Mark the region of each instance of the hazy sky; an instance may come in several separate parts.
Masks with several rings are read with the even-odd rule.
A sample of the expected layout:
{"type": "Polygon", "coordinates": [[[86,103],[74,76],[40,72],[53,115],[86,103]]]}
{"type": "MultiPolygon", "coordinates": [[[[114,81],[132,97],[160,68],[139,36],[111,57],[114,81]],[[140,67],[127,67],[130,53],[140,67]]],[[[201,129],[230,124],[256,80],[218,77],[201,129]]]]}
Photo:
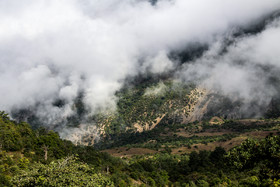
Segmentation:
{"type": "Polygon", "coordinates": [[[84,101],[89,109],[93,112],[99,108],[114,108],[115,100],[114,94],[122,85],[124,79],[130,75],[134,75],[147,69],[154,73],[161,73],[174,68],[175,64],[167,56],[170,51],[179,49],[195,42],[208,44],[211,48],[202,58],[185,66],[178,74],[185,80],[200,81],[199,83],[207,85],[210,89],[219,89],[228,94],[237,93],[242,97],[260,97],[273,95],[274,89],[266,86],[266,78],[261,76],[262,70],[258,69],[258,65],[269,65],[279,69],[279,40],[280,36],[279,19],[268,25],[266,29],[259,34],[236,39],[234,44],[229,48],[227,53],[219,56],[221,42],[239,27],[247,26],[280,8],[280,0],[161,0],[154,6],[143,0],[17,0],[0,0],[0,110],[10,111],[15,108],[37,106],[39,116],[45,116],[52,123],[59,119],[69,115],[73,112],[71,106],[79,91],[84,91],[85,95],[84,101]],[[63,108],[54,107],[52,103],[57,99],[65,100],[66,104],[63,108]],[[258,94],[253,89],[269,90],[258,94]],[[236,61],[242,61],[243,65],[236,65],[236,61]],[[139,64],[140,59],[144,59],[144,63],[139,64]]]}

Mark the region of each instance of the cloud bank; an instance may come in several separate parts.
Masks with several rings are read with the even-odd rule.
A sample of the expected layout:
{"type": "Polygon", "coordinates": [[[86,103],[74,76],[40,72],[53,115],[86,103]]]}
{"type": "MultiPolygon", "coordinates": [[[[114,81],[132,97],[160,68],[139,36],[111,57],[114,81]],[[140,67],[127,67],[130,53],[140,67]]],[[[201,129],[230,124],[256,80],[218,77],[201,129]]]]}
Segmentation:
{"type": "Polygon", "coordinates": [[[185,64],[179,75],[182,79],[193,82],[193,81],[203,85],[209,89],[222,92],[224,94],[236,99],[243,99],[245,103],[256,102],[264,108],[267,106],[273,97],[279,95],[280,85],[279,87],[280,73],[280,55],[279,51],[280,47],[278,40],[280,37],[280,19],[277,18],[267,25],[263,31],[255,35],[247,35],[233,39],[233,44],[227,47],[226,51],[222,53],[223,47],[223,40],[218,40],[217,42],[213,43],[209,50],[200,58],[188,64],[185,64]]]}
{"type": "Polygon", "coordinates": [[[266,78],[262,78],[262,66],[271,66],[279,69],[279,43],[276,42],[279,37],[279,21],[273,22],[259,35],[240,38],[229,48],[227,54],[219,55],[219,39],[231,34],[237,27],[243,27],[251,24],[265,16],[280,9],[280,0],[227,0],[159,0],[154,6],[143,0],[47,0],[0,0],[0,109],[8,111],[23,108],[36,108],[36,115],[45,119],[45,124],[54,124],[66,118],[75,112],[73,108],[74,101],[82,91],[87,110],[93,113],[98,110],[113,109],[116,101],[114,94],[122,85],[125,78],[148,70],[154,73],[162,73],[173,69],[177,62],[172,62],[168,57],[169,52],[183,48],[193,43],[207,44],[213,47],[200,59],[185,66],[179,75],[186,80],[200,80],[213,89],[219,88],[227,93],[236,92],[246,98],[251,97],[253,92],[258,99],[267,94],[273,94],[274,88],[266,87],[266,78]],[[62,106],[53,105],[56,100],[64,101],[62,106]],[[241,61],[243,65],[236,65],[235,61],[241,61]],[[268,91],[258,93],[255,89],[268,91]]]}

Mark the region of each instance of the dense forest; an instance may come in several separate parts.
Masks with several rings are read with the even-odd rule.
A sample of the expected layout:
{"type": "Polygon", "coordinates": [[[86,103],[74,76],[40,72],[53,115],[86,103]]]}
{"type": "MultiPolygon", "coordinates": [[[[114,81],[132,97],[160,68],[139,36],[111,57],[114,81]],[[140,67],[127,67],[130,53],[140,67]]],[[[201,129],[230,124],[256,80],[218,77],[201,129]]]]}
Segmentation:
{"type": "Polygon", "coordinates": [[[188,154],[172,154],[167,151],[154,154],[120,158],[110,156],[108,153],[100,152],[89,146],[76,146],[69,141],[62,140],[57,133],[41,128],[32,131],[28,123],[22,122],[19,123],[10,119],[6,112],[1,112],[0,117],[0,185],[3,186],[276,186],[280,185],[280,136],[274,136],[270,135],[263,139],[247,139],[240,145],[234,147],[227,151],[221,147],[216,147],[214,151],[209,151],[201,150],[193,151],[188,154]]]}

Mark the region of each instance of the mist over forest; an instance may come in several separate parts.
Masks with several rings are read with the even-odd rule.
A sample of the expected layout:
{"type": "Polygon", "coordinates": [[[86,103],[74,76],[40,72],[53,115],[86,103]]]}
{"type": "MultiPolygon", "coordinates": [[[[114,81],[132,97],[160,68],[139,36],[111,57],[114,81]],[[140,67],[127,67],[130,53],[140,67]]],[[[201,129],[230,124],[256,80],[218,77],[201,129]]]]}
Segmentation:
{"type": "Polygon", "coordinates": [[[65,0],[59,1],[29,0],[24,2],[14,0],[0,2],[0,23],[1,27],[0,36],[0,108],[10,113],[15,119],[31,121],[34,125],[39,124],[62,131],[66,128],[68,119],[78,115],[80,120],[86,121],[89,116],[101,111],[115,110],[118,99],[115,93],[128,84],[126,80],[138,77],[167,75],[172,79],[187,82],[191,82],[227,96],[233,100],[242,100],[241,110],[246,113],[254,102],[255,116],[262,116],[260,107],[267,107],[275,97],[279,96],[279,44],[278,39],[280,34],[279,23],[279,10],[280,4],[278,0],[260,1],[249,0],[225,1],[218,0],[204,1],[162,0],[158,1],[128,0],[121,1],[115,0],[95,1],[65,0]],[[74,107],[78,102],[82,107],[74,107]]]}
{"type": "Polygon", "coordinates": [[[202,186],[280,186],[280,123],[280,0],[60,0],[0,0],[0,186],[202,186]]]}

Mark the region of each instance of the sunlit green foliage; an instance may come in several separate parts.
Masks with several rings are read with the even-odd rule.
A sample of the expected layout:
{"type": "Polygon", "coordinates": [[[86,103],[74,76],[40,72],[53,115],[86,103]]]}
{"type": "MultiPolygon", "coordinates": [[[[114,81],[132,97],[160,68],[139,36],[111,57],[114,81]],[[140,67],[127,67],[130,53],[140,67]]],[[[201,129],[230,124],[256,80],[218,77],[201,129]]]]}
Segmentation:
{"type": "MultiPolygon", "coordinates": [[[[161,153],[150,155],[137,156],[122,159],[113,157],[106,153],[97,152],[93,147],[87,147],[75,146],[70,142],[61,140],[57,133],[41,128],[36,130],[32,130],[27,123],[18,123],[9,119],[8,115],[1,113],[0,120],[1,138],[0,161],[0,186],[142,186],[242,186],[277,186],[280,182],[280,154],[280,136],[269,136],[262,140],[249,139],[245,141],[240,145],[226,152],[223,148],[218,147],[213,151],[194,151],[189,154],[175,155],[170,154],[169,147],[161,153]],[[46,149],[48,153],[47,159],[45,159],[46,149]]],[[[198,141],[200,137],[190,137],[189,140],[185,139],[182,141],[198,141]]],[[[165,142],[167,146],[171,139],[165,142]]],[[[153,135],[146,134],[148,137],[153,135]]]]}
{"type": "Polygon", "coordinates": [[[32,167],[28,170],[23,171],[21,174],[17,175],[12,178],[12,184],[18,186],[95,186],[113,186],[113,184],[108,177],[100,173],[96,173],[96,171],[91,167],[88,164],[78,161],[76,157],[71,156],[65,158],[54,161],[47,165],[42,164],[38,163],[32,165],[32,167]]]}
{"type": "Polygon", "coordinates": [[[264,139],[260,141],[249,139],[245,141],[239,146],[229,151],[227,155],[227,158],[231,164],[235,166],[237,169],[242,170],[251,169],[257,166],[264,176],[262,177],[276,178],[280,178],[280,136],[269,136],[264,139]]]}

